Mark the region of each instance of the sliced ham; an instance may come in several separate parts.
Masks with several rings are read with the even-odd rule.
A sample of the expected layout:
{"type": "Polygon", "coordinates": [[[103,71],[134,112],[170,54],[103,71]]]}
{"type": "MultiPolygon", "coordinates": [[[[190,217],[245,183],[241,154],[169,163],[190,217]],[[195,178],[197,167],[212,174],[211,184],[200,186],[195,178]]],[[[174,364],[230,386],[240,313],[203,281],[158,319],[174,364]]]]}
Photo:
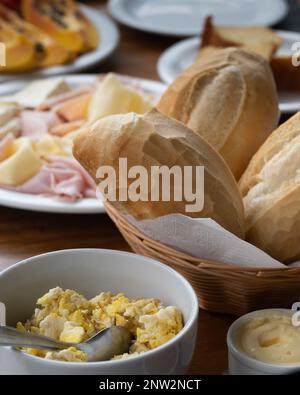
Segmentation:
{"type": "Polygon", "coordinates": [[[61,94],[46,100],[37,107],[37,110],[42,110],[42,111],[51,109],[55,106],[69,100],[79,96],[92,93],[95,89],[94,83],[93,85],[82,88],[79,88],[66,93],[61,94]]]}
{"type": "Polygon", "coordinates": [[[74,201],[86,197],[96,197],[96,185],[92,178],[88,174],[74,158],[56,157],[54,156],[49,158],[49,162],[32,178],[22,185],[15,187],[10,187],[3,185],[0,187],[18,192],[55,197],[63,201],[74,201]]]}
{"type": "Polygon", "coordinates": [[[21,136],[37,138],[44,134],[49,133],[51,129],[63,123],[63,122],[55,112],[49,111],[36,111],[26,110],[21,113],[21,136]]]}
{"type": "Polygon", "coordinates": [[[59,137],[63,137],[70,133],[71,133],[79,129],[85,122],[84,120],[78,120],[80,121],[75,121],[64,123],[55,127],[51,129],[51,134],[59,137]]]}
{"type": "Polygon", "coordinates": [[[92,96],[91,94],[85,94],[68,100],[53,107],[52,111],[56,112],[60,117],[66,121],[70,122],[74,121],[83,120],[87,118],[87,117],[92,96]]]}

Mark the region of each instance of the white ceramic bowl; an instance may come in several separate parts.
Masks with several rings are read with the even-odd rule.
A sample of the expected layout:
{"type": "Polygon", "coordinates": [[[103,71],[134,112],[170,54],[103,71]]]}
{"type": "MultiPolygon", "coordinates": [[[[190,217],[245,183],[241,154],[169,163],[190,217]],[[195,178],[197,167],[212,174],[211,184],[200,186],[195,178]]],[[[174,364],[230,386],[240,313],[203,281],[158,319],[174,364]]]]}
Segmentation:
{"type": "Polygon", "coordinates": [[[85,249],[53,252],[27,259],[0,273],[0,302],[5,303],[7,311],[7,325],[14,326],[19,321],[24,321],[33,313],[37,299],[51,288],[58,286],[75,290],[89,298],[93,297],[102,291],[123,292],[127,295],[134,298],[143,297],[153,297],[158,298],[166,305],[175,305],[182,311],[185,325],[182,331],[168,343],[142,355],[125,360],[90,363],[71,363],[56,361],[51,361],[28,355],[8,347],[0,348],[0,374],[92,375],[133,374],[183,374],[190,364],[195,348],[197,331],[198,303],[194,290],[182,276],[168,267],[154,260],[134,254],[109,250],[85,249]]]}
{"type": "Polygon", "coordinates": [[[259,361],[249,356],[239,349],[236,343],[236,334],[238,329],[250,319],[256,316],[263,315],[266,313],[275,312],[291,316],[294,312],[288,309],[266,309],[252,312],[241,317],[234,322],[229,329],[227,337],[228,355],[229,375],[278,375],[291,374],[294,372],[300,372],[300,364],[285,364],[283,365],[267,363],[259,361]]]}

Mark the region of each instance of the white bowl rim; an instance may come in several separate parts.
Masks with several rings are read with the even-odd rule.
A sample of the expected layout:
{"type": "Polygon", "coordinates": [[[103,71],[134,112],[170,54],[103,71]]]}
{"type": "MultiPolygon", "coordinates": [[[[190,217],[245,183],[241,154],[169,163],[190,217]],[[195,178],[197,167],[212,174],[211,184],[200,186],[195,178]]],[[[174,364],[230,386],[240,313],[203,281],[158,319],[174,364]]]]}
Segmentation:
{"type": "Polygon", "coordinates": [[[288,364],[277,364],[260,361],[248,355],[242,350],[237,346],[234,335],[239,326],[249,318],[261,314],[269,312],[274,312],[291,313],[291,309],[279,308],[271,308],[267,309],[255,310],[240,317],[233,322],[230,327],[227,334],[227,344],[229,352],[231,352],[240,360],[245,362],[249,366],[255,365],[256,368],[260,370],[267,371],[271,369],[278,369],[282,370],[286,368],[289,369],[295,369],[300,367],[300,363],[288,364]]]}
{"type": "Polygon", "coordinates": [[[129,256],[133,256],[138,257],[145,261],[162,269],[168,271],[182,282],[188,290],[193,300],[193,308],[191,312],[191,316],[185,324],[180,332],[170,340],[164,344],[156,348],[140,354],[140,355],[133,356],[126,359],[92,362],[71,362],[51,360],[36,356],[24,353],[11,347],[11,351],[19,353],[22,358],[30,360],[34,359],[34,360],[46,365],[61,366],[69,366],[86,368],[89,366],[103,366],[107,367],[121,365],[128,363],[128,362],[142,360],[171,347],[186,334],[198,318],[199,310],[198,300],[195,291],[191,285],[183,276],[173,269],[157,260],[134,253],[111,249],[91,248],[79,248],[77,249],[65,249],[41,254],[25,259],[15,264],[0,272],[0,279],[10,272],[15,270],[17,267],[24,266],[30,262],[38,260],[43,257],[53,255],[63,255],[67,253],[86,252],[104,252],[112,255],[129,256]]]}

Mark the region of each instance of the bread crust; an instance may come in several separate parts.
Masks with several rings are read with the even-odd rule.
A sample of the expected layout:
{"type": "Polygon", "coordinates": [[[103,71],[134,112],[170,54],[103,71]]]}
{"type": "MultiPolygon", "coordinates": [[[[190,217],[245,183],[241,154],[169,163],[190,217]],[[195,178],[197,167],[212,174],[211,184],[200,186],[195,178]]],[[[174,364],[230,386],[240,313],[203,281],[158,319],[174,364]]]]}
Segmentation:
{"type": "Polygon", "coordinates": [[[297,176],[300,169],[299,151],[300,143],[300,111],[273,132],[252,159],[247,169],[240,180],[239,185],[244,200],[246,216],[247,240],[265,251],[275,258],[286,263],[300,259],[300,181],[297,176]]]}
{"type": "Polygon", "coordinates": [[[269,64],[261,57],[251,52],[236,48],[227,48],[218,51],[214,51],[184,71],[169,87],[163,95],[157,107],[161,112],[184,123],[196,133],[204,138],[218,150],[230,167],[235,177],[239,179],[254,154],[276,126],[278,121],[278,101],[275,83],[269,64]]]}
{"type": "Polygon", "coordinates": [[[277,34],[269,28],[260,26],[239,27],[221,26],[215,26],[213,23],[213,18],[209,15],[205,21],[204,28],[201,37],[200,56],[203,49],[210,47],[217,47],[221,48],[230,47],[238,47],[250,50],[262,56],[269,62],[284,40],[277,34]]]}
{"type": "MultiPolygon", "coordinates": [[[[185,212],[187,200],[164,202],[161,198],[157,201],[151,201],[149,188],[148,201],[139,201],[111,202],[121,211],[132,215],[137,219],[148,219],[174,213],[179,213],[193,217],[210,217],[227,229],[238,236],[244,239],[244,211],[241,196],[236,182],[229,168],[221,157],[206,141],[179,122],[160,113],[156,110],[153,110],[143,116],[132,113],[124,115],[115,115],[100,120],[79,135],[74,142],[73,154],[76,158],[97,182],[97,170],[100,166],[107,165],[113,166],[117,174],[117,180],[120,175],[118,170],[119,158],[127,158],[129,168],[136,165],[144,166],[150,175],[151,166],[166,166],[170,168],[175,165],[183,169],[184,166],[205,166],[205,191],[204,208],[201,212],[193,213],[185,212]]],[[[171,178],[172,193],[174,188],[174,182],[171,178]]]]}

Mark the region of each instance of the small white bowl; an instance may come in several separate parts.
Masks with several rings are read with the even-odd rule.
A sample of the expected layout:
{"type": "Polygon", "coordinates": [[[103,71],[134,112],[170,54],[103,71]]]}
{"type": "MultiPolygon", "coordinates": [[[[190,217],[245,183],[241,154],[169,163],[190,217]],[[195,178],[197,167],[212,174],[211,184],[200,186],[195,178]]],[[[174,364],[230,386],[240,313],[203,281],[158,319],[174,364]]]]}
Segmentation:
{"type": "Polygon", "coordinates": [[[252,312],[241,317],[234,322],[229,329],[227,337],[228,355],[228,366],[230,375],[278,375],[291,374],[294,372],[300,372],[300,364],[274,364],[262,362],[249,356],[239,348],[236,342],[236,335],[239,328],[250,319],[256,316],[264,315],[266,313],[279,313],[291,316],[294,312],[288,309],[265,309],[252,312]]]}
{"type": "Polygon", "coordinates": [[[5,303],[7,311],[7,324],[13,326],[19,321],[23,321],[32,315],[37,299],[51,288],[58,286],[75,290],[89,298],[93,297],[102,291],[123,292],[130,297],[136,298],[147,297],[154,297],[160,299],[164,304],[177,306],[183,314],[185,325],[181,332],[169,342],[155,349],[141,355],[124,360],[89,363],[71,363],[47,360],[26,354],[9,347],[0,347],[0,374],[86,375],[139,374],[149,375],[162,374],[181,374],[185,373],[191,361],[195,348],[197,332],[198,312],[198,304],[196,295],[192,287],[180,274],[166,266],[154,260],[134,254],[108,250],[85,249],[52,252],[27,259],[0,273],[0,302],[5,303]]]}

